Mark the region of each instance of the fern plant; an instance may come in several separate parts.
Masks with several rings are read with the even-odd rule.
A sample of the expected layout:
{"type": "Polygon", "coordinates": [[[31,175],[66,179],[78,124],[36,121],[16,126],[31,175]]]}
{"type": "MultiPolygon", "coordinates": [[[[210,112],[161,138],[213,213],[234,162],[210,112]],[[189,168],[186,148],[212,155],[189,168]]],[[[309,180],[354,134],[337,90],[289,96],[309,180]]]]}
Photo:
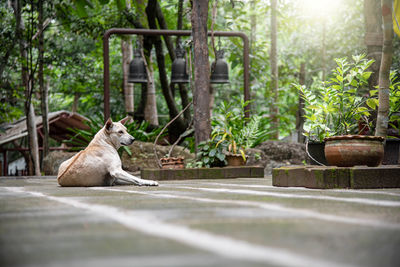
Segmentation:
{"type": "Polygon", "coordinates": [[[267,139],[269,133],[265,130],[261,129],[260,125],[261,117],[254,114],[251,118],[246,118],[243,111],[245,106],[249,104],[249,102],[240,101],[240,108],[235,107],[230,103],[224,102],[221,106],[217,117],[213,117],[212,126],[213,124],[212,140],[219,139],[215,146],[225,145],[227,149],[227,152],[234,154],[241,154],[244,160],[246,160],[245,150],[253,147],[267,139]]]}

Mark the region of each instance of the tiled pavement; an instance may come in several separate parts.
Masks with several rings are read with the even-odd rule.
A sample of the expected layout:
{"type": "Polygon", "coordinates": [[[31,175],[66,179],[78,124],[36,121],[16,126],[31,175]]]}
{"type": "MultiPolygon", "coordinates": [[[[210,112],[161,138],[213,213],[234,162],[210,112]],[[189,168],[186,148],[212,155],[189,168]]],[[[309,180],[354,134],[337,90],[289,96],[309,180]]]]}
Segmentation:
{"type": "Polygon", "coordinates": [[[11,179],[0,177],[0,266],[400,266],[400,189],[346,190],[317,190],[302,188],[288,188],[272,187],[271,177],[239,179],[162,181],[159,187],[145,187],[127,186],[92,188],[63,188],[58,186],[54,176],[40,179],[11,179]]]}

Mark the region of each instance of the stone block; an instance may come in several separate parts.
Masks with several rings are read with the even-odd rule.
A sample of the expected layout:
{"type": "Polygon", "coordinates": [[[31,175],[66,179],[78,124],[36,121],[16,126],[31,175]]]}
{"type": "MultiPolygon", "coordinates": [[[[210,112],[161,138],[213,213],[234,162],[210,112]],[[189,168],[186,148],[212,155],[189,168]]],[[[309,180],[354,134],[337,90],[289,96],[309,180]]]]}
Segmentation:
{"type": "Polygon", "coordinates": [[[224,168],[199,168],[198,171],[196,179],[217,179],[226,178],[224,168]]]}
{"type": "Polygon", "coordinates": [[[350,187],[350,179],[349,168],[336,167],[332,166],[328,166],[324,167],[319,167],[307,168],[304,186],[308,188],[321,189],[348,188],[350,187]]]}
{"type": "Polygon", "coordinates": [[[264,178],[264,167],[256,167],[252,166],[254,167],[250,167],[250,177],[253,178],[264,178]]]}
{"type": "Polygon", "coordinates": [[[141,177],[142,179],[153,180],[162,180],[161,173],[159,169],[142,169],[141,172],[141,177]]]}
{"type": "Polygon", "coordinates": [[[241,167],[227,167],[223,168],[225,173],[225,175],[224,173],[225,178],[250,178],[251,176],[251,167],[243,166],[239,166],[241,167]]]}
{"type": "Polygon", "coordinates": [[[288,166],[290,167],[285,167],[277,168],[273,169],[272,176],[273,187],[274,186],[279,186],[283,187],[294,186],[304,186],[304,183],[303,184],[302,181],[304,182],[305,169],[304,165],[303,167],[295,166],[288,166]]]}
{"type": "Polygon", "coordinates": [[[361,166],[355,167],[350,170],[350,187],[354,189],[360,189],[383,188],[400,188],[400,166],[396,165],[384,165],[386,166],[374,167],[367,167],[361,166]]]}

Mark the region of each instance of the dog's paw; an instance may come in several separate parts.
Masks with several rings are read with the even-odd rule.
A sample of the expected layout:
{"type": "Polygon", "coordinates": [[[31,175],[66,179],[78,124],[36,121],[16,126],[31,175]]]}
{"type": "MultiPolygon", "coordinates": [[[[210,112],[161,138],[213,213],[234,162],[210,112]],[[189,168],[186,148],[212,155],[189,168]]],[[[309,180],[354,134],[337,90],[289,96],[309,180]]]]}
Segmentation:
{"type": "Polygon", "coordinates": [[[158,182],[157,181],[149,180],[147,181],[146,181],[145,185],[152,186],[158,186],[158,182]]]}

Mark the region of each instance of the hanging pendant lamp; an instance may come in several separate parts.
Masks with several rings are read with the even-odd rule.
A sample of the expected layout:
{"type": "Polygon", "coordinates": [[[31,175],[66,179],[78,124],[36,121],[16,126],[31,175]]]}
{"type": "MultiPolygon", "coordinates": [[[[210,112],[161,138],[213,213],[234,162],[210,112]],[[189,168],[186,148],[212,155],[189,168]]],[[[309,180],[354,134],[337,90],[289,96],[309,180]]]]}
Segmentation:
{"type": "Polygon", "coordinates": [[[147,83],[147,75],[145,65],[142,57],[141,56],[140,47],[138,47],[138,48],[134,50],[134,57],[129,66],[128,83],[147,83]]]}
{"type": "Polygon", "coordinates": [[[217,51],[216,52],[216,61],[213,62],[211,68],[211,76],[210,81],[211,83],[220,84],[229,83],[228,65],[226,61],[224,59],[224,50],[222,49],[217,51]]]}
{"type": "Polygon", "coordinates": [[[184,58],[185,54],[185,50],[182,47],[179,43],[175,51],[176,57],[172,64],[171,71],[171,83],[188,83],[189,81],[189,77],[186,70],[186,61],[184,58]]]}

